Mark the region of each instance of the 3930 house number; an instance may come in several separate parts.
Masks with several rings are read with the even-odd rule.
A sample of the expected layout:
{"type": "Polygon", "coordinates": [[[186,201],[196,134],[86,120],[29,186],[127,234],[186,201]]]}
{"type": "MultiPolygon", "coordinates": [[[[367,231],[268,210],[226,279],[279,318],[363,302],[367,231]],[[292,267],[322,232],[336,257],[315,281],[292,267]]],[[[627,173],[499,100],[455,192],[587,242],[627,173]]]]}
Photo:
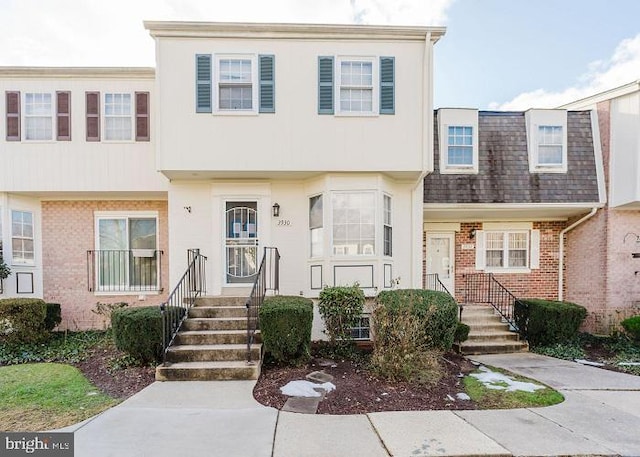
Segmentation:
{"type": "Polygon", "coordinates": [[[291,226],[291,222],[290,220],[280,219],[277,222],[277,226],[291,226]]]}

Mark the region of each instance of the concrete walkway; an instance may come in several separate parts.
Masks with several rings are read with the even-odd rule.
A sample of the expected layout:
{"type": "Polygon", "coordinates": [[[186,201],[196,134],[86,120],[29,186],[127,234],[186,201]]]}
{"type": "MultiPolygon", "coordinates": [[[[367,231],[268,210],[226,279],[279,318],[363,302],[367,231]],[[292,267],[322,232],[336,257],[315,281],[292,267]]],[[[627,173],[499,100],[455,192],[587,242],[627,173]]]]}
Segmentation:
{"type": "Polygon", "coordinates": [[[475,356],[474,360],[536,379],[562,392],[567,401],[553,407],[510,410],[395,412],[345,416],[311,415],[282,412],[259,405],[252,397],[253,381],[171,382],[155,383],[116,407],[74,428],[77,457],[135,456],[314,457],[352,456],[500,456],[611,455],[640,456],[640,378],[533,354],[519,354],[475,356]]]}

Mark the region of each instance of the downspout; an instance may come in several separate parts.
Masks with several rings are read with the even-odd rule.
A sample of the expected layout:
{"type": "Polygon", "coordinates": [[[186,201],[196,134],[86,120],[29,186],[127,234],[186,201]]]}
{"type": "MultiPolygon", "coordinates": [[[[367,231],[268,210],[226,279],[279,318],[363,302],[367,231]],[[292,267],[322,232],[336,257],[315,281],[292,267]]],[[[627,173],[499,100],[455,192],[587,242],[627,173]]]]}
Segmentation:
{"type": "Polygon", "coordinates": [[[564,276],[563,272],[564,264],[564,235],[568,232],[589,219],[595,215],[599,207],[593,207],[589,213],[580,219],[564,229],[560,232],[559,237],[559,265],[558,288],[558,301],[563,301],[563,292],[564,276]]]}

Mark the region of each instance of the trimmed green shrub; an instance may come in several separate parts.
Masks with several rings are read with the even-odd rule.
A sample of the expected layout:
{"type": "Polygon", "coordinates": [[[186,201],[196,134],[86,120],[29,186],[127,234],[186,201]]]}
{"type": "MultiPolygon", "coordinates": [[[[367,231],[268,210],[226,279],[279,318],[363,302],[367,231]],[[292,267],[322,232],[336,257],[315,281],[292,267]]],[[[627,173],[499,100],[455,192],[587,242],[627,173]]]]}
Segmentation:
{"type": "MultiPolygon", "coordinates": [[[[446,351],[452,347],[458,320],[458,307],[454,299],[447,293],[429,290],[417,289],[401,289],[397,290],[385,291],[379,293],[376,299],[377,303],[389,313],[391,317],[400,310],[408,308],[420,321],[423,328],[421,344],[429,348],[440,349],[446,351]]],[[[376,338],[379,336],[377,322],[374,327],[376,334],[376,338]]]]}
{"type": "Polygon", "coordinates": [[[306,298],[298,296],[274,296],[266,298],[259,311],[260,329],[263,344],[266,352],[270,353],[277,361],[297,365],[308,361],[310,357],[310,347],[313,316],[313,302],[306,298]]]}
{"type": "Polygon", "coordinates": [[[521,336],[526,339],[532,347],[539,346],[547,346],[573,339],[578,334],[578,330],[587,313],[585,308],[574,303],[553,301],[538,299],[520,299],[515,303],[514,316],[521,336]]]}
{"type": "Polygon", "coordinates": [[[640,341],[640,314],[626,319],[621,322],[621,324],[624,329],[631,338],[637,341],[640,341]]]}
{"type": "Polygon", "coordinates": [[[319,293],[319,311],[324,320],[325,328],[325,332],[329,337],[331,343],[335,345],[350,346],[352,342],[351,328],[357,325],[359,319],[363,312],[365,297],[361,288],[356,284],[352,286],[326,287],[319,293]]]}
{"type": "Polygon", "coordinates": [[[161,312],[159,306],[144,306],[146,307],[122,308],[115,310],[111,313],[111,322],[114,341],[117,348],[127,353],[143,363],[160,362],[162,358],[163,340],[163,325],[161,312]]]}
{"type": "Polygon", "coordinates": [[[461,343],[467,340],[469,335],[470,329],[468,325],[461,322],[458,322],[454,336],[454,341],[461,343]]]}
{"type": "Polygon", "coordinates": [[[61,305],[57,303],[46,303],[46,313],[44,325],[47,331],[52,331],[56,326],[60,324],[61,320],[61,305]]]}
{"type": "Polygon", "coordinates": [[[0,342],[11,344],[34,343],[40,342],[44,340],[49,336],[49,332],[45,329],[46,307],[45,303],[42,299],[28,298],[10,298],[0,300],[0,342]]]}

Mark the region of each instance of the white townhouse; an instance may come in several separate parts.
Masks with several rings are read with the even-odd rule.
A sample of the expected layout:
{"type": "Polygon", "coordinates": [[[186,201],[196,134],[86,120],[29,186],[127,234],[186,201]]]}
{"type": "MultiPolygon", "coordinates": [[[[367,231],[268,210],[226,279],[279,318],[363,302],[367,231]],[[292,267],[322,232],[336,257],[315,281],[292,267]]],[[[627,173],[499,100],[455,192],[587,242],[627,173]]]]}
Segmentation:
{"type": "Polygon", "coordinates": [[[156,44],[156,68],[0,68],[1,126],[0,212],[2,252],[13,273],[4,282],[4,296],[39,296],[62,305],[65,328],[86,328],[102,325],[92,310],[97,302],[162,303],[186,270],[188,249],[197,249],[208,258],[206,271],[207,295],[247,296],[265,247],[276,247],[280,255],[280,293],[316,297],[323,286],[359,283],[368,296],[391,287],[399,280],[400,287],[423,287],[423,178],[433,170],[433,45],[444,35],[444,28],[420,27],[178,22],[144,22],[156,44]]]}

